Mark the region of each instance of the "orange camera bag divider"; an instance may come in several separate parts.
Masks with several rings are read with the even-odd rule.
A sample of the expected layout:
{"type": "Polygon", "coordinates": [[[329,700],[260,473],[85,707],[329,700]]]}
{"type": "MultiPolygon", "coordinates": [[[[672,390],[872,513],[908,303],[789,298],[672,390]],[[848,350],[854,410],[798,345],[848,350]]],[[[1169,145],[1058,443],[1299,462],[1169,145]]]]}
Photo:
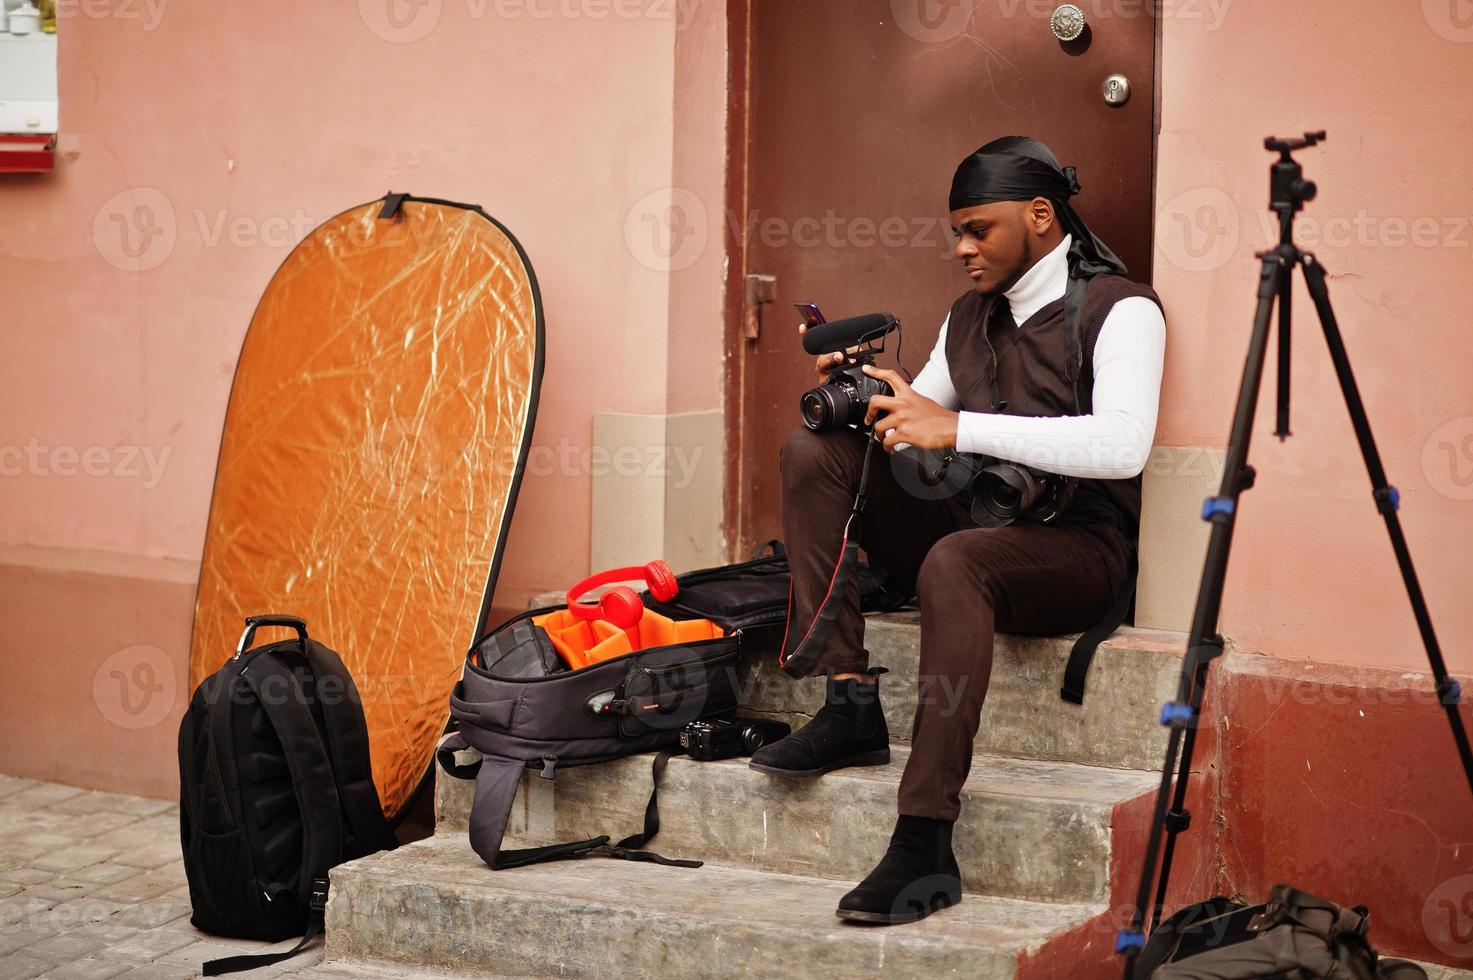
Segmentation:
{"type": "Polygon", "coordinates": [[[533,618],[532,622],[546,631],[557,651],[571,669],[578,669],[639,650],[668,645],[722,638],[727,632],[709,619],[673,620],[659,613],[646,609],[639,623],[628,632],[604,620],[586,621],[575,616],[570,610],[563,608],[533,618]]]}

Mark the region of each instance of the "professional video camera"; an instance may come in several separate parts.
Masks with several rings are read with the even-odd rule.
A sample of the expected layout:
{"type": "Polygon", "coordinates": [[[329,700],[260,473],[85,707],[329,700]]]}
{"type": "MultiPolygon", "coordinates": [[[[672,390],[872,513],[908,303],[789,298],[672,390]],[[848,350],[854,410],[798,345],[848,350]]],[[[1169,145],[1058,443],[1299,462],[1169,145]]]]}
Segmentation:
{"type": "Polygon", "coordinates": [[[849,425],[870,428],[863,425],[870,398],[876,395],[890,396],[895,393],[888,383],[865,374],[862,367],[874,364],[873,354],[884,349],[874,343],[900,326],[899,320],[889,313],[875,313],[812,326],[803,336],[804,350],[815,356],[840,352],[847,353],[843,365],[834,369],[823,384],[804,393],[801,400],[801,413],[805,425],[813,431],[829,431],[849,425]]]}
{"type": "MultiPolygon", "coordinates": [[[[877,342],[900,326],[899,320],[889,313],[874,313],[827,323],[812,320],[802,339],[807,353],[817,356],[845,351],[845,362],[831,372],[824,384],[805,392],[800,403],[804,424],[813,431],[828,431],[851,424],[867,430],[863,423],[872,396],[894,394],[890,384],[865,374],[862,366],[875,363],[873,355],[884,350],[877,342]]],[[[1055,523],[1071,502],[1079,480],[1034,470],[1022,464],[990,457],[950,451],[942,455],[932,478],[936,485],[946,484],[957,488],[958,497],[967,505],[975,522],[982,527],[1003,527],[1021,518],[1038,523],[1055,523]]]]}

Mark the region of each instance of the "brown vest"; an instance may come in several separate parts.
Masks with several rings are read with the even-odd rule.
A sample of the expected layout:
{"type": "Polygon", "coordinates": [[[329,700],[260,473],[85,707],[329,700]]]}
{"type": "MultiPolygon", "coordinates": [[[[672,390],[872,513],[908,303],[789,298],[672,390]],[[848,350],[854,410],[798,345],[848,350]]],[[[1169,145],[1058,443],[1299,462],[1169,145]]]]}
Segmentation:
{"type": "MultiPolygon", "coordinates": [[[[1077,412],[1069,353],[1073,347],[1066,335],[1063,298],[1047,304],[1019,327],[1010,314],[1004,316],[992,297],[969,291],[952,306],[945,353],[953,384],[963,411],[1041,417],[1065,416],[1092,413],[1093,363],[1095,344],[1107,315],[1116,302],[1127,297],[1145,296],[1160,306],[1160,300],[1151,288],[1116,275],[1100,274],[1089,280],[1081,322],[1082,362],[1078,353],[1071,360],[1079,369],[1077,412]]],[[[1134,539],[1140,516],[1141,478],[1127,479],[1082,479],[1073,502],[1060,521],[1064,523],[1114,522],[1134,539]]]]}

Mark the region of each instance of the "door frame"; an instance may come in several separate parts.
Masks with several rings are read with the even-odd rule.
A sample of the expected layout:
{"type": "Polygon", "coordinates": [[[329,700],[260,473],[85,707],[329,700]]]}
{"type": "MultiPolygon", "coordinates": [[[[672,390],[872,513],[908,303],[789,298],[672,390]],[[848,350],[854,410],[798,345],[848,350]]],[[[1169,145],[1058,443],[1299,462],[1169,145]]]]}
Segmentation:
{"type": "MultiPolygon", "coordinates": [[[[751,56],[752,0],[726,0],[728,65],[725,204],[722,225],[728,268],[722,302],[724,320],[725,390],[723,394],[725,475],[722,506],[723,546],[727,562],[739,560],[741,509],[741,489],[745,484],[743,465],[744,382],[747,362],[743,329],[748,253],[746,217],[750,211],[749,160],[750,150],[752,61],[751,56]]],[[[1153,280],[1158,192],[1158,162],[1161,121],[1163,29],[1162,0],[1151,0],[1151,16],[1154,21],[1152,62],[1153,94],[1150,158],[1150,217],[1151,269],[1139,274],[1143,282],[1153,280]]]]}
{"type": "Polygon", "coordinates": [[[749,209],[750,98],[751,84],[751,0],[727,0],[727,48],[728,76],[727,98],[726,201],[722,225],[729,270],[725,279],[723,301],[725,373],[725,390],[723,395],[725,472],[722,513],[725,560],[736,561],[740,535],[740,489],[743,485],[743,423],[746,359],[742,324],[748,263],[745,216],[749,209]]]}

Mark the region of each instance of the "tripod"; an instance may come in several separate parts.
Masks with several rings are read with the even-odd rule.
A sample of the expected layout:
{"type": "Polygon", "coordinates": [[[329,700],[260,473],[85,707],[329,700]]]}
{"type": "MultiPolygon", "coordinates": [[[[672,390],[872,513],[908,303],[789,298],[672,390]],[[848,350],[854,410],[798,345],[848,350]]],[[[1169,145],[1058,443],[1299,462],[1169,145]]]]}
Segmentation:
{"type": "Polygon", "coordinates": [[[1460,685],[1448,675],[1399,520],[1399,492],[1388,483],[1329,298],[1324,270],[1312,254],[1300,250],[1293,242],[1293,216],[1318,194],[1316,184],[1303,179],[1303,168],[1290,154],[1326,139],[1323,130],[1298,139],[1265,139],[1265,148],[1281,155],[1271,166],[1271,208],[1280,220],[1279,246],[1257,254],[1262,266],[1253,331],[1234,415],[1225,469],[1218,495],[1205,500],[1202,516],[1212,528],[1176,700],[1162,706],[1160,721],[1171,730],[1140,883],[1129,927],[1117,934],[1116,952],[1126,956],[1125,979],[1130,980],[1145,940],[1142,930],[1154,870],[1160,857],[1159,877],[1151,914],[1151,931],[1157,926],[1165,900],[1176,839],[1191,823],[1185,804],[1193,754],[1210,663],[1223,653],[1224,641],[1217,628],[1239,496],[1254,484],[1255,470],[1246,463],[1275,304],[1278,308],[1277,437],[1289,437],[1291,295],[1294,266],[1300,267],[1320,320],[1372,486],[1375,503],[1384,519],[1433,674],[1439,699],[1447,714],[1465,773],[1473,790],[1473,751],[1459,711],[1460,685]]]}

